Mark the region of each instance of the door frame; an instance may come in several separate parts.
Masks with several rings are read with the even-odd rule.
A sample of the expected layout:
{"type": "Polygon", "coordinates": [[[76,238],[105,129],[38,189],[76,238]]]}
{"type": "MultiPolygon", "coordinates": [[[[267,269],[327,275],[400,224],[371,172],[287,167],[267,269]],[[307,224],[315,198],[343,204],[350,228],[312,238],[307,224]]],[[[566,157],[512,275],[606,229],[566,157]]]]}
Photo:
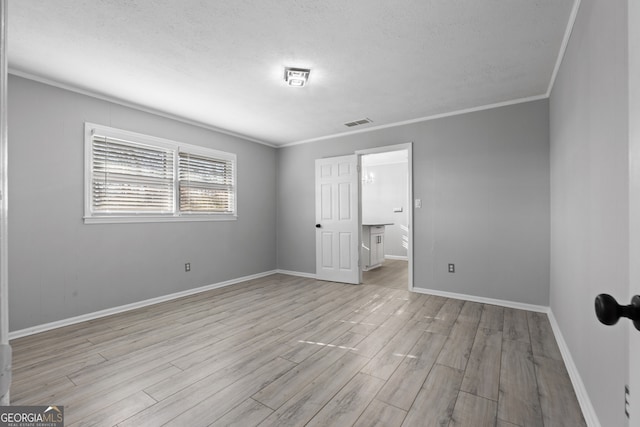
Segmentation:
{"type": "MultiPolygon", "coordinates": [[[[640,4],[635,0],[629,0],[627,4],[628,10],[628,91],[629,95],[628,104],[629,172],[629,295],[628,301],[630,301],[633,295],[640,294],[640,262],[636,261],[640,258],[640,124],[637,120],[640,116],[640,28],[636,25],[640,16],[640,4]]],[[[640,365],[637,360],[640,353],[640,333],[629,322],[625,322],[628,328],[628,380],[629,393],[625,402],[630,414],[629,425],[635,427],[640,425],[640,365]]]]}
{"type": "MultiPolygon", "coordinates": [[[[413,142],[391,145],[359,150],[355,151],[357,158],[357,162],[360,172],[360,178],[362,173],[361,163],[361,158],[363,155],[380,153],[406,150],[408,155],[408,160],[407,164],[408,168],[408,193],[407,197],[408,229],[408,245],[407,249],[408,267],[408,290],[412,292],[414,288],[413,271],[413,251],[414,231],[413,215],[414,211],[413,200],[413,161],[412,152],[413,142]]],[[[358,207],[359,213],[359,227],[362,228],[362,180],[359,179],[358,185],[359,187],[358,207]]],[[[362,283],[362,268],[360,268],[360,283],[362,283]]],[[[363,242],[360,241],[360,248],[363,242]]]]}

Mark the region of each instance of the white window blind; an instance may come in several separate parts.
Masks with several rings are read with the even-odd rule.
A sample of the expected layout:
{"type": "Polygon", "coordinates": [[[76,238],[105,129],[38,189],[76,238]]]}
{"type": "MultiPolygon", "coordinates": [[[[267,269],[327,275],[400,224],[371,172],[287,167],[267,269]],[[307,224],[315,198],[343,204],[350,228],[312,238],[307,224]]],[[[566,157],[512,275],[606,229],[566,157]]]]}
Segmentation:
{"type": "Polygon", "coordinates": [[[98,125],[85,123],[85,223],[124,222],[222,220],[236,218],[236,156],[233,154],[98,125]]]}
{"type": "Polygon", "coordinates": [[[92,196],[92,213],[172,213],[174,209],[174,155],[171,150],[148,146],[99,135],[94,135],[92,139],[92,182],[91,186],[92,196]]]}
{"type": "Polygon", "coordinates": [[[183,152],[179,152],[179,197],[180,211],[184,213],[232,213],[234,209],[234,161],[227,159],[219,159],[183,152]]]}

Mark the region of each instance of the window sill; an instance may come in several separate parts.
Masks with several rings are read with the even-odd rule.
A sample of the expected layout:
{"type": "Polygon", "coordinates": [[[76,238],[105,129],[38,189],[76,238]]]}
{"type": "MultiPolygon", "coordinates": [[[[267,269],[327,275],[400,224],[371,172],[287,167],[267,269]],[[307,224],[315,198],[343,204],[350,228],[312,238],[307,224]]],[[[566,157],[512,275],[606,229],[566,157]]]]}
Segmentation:
{"type": "Polygon", "coordinates": [[[84,224],[100,224],[123,223],[149,223],[172,222],[199,222],[222,221],[235,221],[238,219],[237,215],[194,215],[172,216],[104,216],[84,217],[84,224]]]}

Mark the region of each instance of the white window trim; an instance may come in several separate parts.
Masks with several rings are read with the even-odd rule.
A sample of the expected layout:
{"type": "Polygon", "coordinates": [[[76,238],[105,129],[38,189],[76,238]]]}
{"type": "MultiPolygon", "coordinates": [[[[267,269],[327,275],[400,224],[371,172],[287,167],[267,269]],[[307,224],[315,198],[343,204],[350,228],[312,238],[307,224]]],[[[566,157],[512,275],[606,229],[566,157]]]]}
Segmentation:
{"type": "Polygon", "coordinates": [[[237,207],[238,194],[237,183],[237,156],[232,153],[184,143],[92,123],[85,121],[84,138],[84,224],[124,223],[175,222],[224,221],[236,221],[238,216],[237,207]],[[92,140],[95,133],[110,137],[174,150],[174,165],[177,169],[178,155],[180,151],[221,159],[234,161],[233,172],[234,192],[233,209],[233,214],[220,213],[200,214],[179,212],[178,189],[178,174],[174,170],[174,212],[170,214],[93,214],[91,210],[92,140]]]}

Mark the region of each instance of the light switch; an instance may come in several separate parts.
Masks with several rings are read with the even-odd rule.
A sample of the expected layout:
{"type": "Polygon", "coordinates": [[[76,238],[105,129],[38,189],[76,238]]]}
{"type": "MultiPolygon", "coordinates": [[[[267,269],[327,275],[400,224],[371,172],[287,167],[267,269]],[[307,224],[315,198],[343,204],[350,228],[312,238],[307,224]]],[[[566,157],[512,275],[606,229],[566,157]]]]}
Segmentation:
{"type": "Polygon", "coordinates": [[[415,199],[415,208],[420,208],[422,207],[422,203],[421,199],[415,199]]]}
{"type": "Polygon", "coordinates": [[[393,209],[394,214],[395,213],[399,213],[403,212],[403,208],[401,207],[397,207],[393,209]]]}

